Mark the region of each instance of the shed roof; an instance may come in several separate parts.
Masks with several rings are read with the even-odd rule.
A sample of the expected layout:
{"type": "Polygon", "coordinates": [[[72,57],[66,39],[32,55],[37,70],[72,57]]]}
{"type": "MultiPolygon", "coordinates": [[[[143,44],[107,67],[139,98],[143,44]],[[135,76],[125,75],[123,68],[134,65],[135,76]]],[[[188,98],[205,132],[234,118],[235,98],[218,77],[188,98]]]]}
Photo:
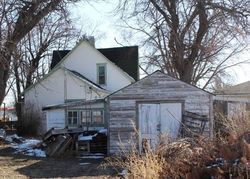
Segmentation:
{"type": "MultiPolygon", "coordinates": [[[[175,80],[177,80],[190,86],[191,87],[195,88],[211,95],[216,95],[210,92],[200,88],[194,85],[190,84],[187,83],[177,78],[171,76],[159,70],[156,70],[156,71],[145,77],[141,79],[140,80],[128,85],[121,89],[107,96],[106,98],[108,98],[113,95],[114,95],[119,92],[122,91],[122,90],[127,88],[140,82],[141,81],[146,80],[152,76],[158,73],[165,75],[167,77],[169,77],[175,80]]],[[[157,88],[157,86],[154,87],[157,88]]]]}

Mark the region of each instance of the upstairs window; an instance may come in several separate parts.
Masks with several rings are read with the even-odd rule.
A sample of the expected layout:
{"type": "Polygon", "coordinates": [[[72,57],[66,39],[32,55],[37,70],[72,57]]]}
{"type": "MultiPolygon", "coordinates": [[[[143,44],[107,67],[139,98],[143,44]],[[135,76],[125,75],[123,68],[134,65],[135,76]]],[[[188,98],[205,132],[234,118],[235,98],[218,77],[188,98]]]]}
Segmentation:
{"type": "Polygon", "coordinates": [[[97,64],[97,83],[100,85],[106,85],[106,64],[97,64]]]}

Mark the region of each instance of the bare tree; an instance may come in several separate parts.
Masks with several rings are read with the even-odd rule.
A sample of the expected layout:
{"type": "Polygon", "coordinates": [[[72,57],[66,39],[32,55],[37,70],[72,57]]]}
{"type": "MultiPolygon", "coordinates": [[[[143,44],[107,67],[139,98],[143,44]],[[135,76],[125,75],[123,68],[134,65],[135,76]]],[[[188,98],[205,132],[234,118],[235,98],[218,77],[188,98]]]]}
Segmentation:
{"type": "Polygon", "coordinates": [[[67,14],[63,13],[52,13],[46,17],[39,22],[17,45],[17,47],[13,54],[14,59],[12,64],[13,66],[13,71],[16,87],[16,95],[20,100],[20,94],[27,88],[35,82],[43,77],[48,71],[51,57],[53,50],[64,49],[71,47],[79,38],[80,32],[73,27],[72,22],[67,14]]]}
{"type": "Polygon", "coordinates": [[[203,88],[206,88],[213,80],[217,76],[225,73],[226,69],[246,61],[244,60],[238,61],[232,60],[235,55],[243,51],[248,46],[244,42],[248,36],[250,24],[249,22],[250,14],[250,0],[220,0],[216,1],[212,0],[135,0],[137,1],[119,0],[118,11],[122,14],[121,18],[128,28],[146,35],[143,41],[147,51],[142,66],[146,72],[152,66],[159,68],[167,73],[188,83],[196,85],[202,81],[203,88]]]}
{"type": "Polygon", "coordinates": [[[78,0],[16,0],[1,0],[0,3],[0,105],[4,98],[8,79],[9,79],[11,64],[13,60],[13,53],[15,50],[17,45],[37,24],[45,17],[52,12],[61,10],[65,9],[66,3],[72,2],[76,2],[78,0]]]}

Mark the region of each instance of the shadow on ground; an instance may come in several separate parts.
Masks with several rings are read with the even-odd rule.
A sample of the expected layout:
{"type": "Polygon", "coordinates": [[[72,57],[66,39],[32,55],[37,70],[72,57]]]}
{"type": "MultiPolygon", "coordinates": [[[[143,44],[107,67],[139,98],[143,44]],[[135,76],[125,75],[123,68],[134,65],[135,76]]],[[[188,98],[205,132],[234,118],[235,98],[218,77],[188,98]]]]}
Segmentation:
{"type": "Polygon", "coordinates": [[[9,172],[11,176],[11,172],[20,174],[29,178],[75,178],[73,177],[80,178],[86,178],[90,177],[97,178],[113,178],[116,172],[109,168],[103,169],[100,165],[104,162],[103,159],[79,159],[75,157],[59,158],[40,158],[27,156],[20,154],[13,154],[13,149],[9,147],[5,147],[0,149],[0,165],[10,165],[3,170],[11,170],[9,172]]]}

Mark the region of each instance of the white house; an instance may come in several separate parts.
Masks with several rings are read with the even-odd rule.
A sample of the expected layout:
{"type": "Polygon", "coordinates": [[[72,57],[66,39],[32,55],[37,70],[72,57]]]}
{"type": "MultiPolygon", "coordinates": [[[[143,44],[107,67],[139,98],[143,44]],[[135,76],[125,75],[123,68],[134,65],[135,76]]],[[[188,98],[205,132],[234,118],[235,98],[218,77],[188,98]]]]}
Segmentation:
{"type": "Polygon", "coordinates": [[[45,132],[51,128],[77,127],[81,126],[90,127],[105,127],[104,104],[102,101],[106,96],[138,80],[138,46],[103,49],[97,49],[86,41],[82,41],[75,46],[71,51],[55,51],[53,54],[53,58],[50,71],[44,78],[25,90],[24,95],[24,108],[25,112],[35,112],[37,118],[42,121],[41,132],[45,132]]]}

